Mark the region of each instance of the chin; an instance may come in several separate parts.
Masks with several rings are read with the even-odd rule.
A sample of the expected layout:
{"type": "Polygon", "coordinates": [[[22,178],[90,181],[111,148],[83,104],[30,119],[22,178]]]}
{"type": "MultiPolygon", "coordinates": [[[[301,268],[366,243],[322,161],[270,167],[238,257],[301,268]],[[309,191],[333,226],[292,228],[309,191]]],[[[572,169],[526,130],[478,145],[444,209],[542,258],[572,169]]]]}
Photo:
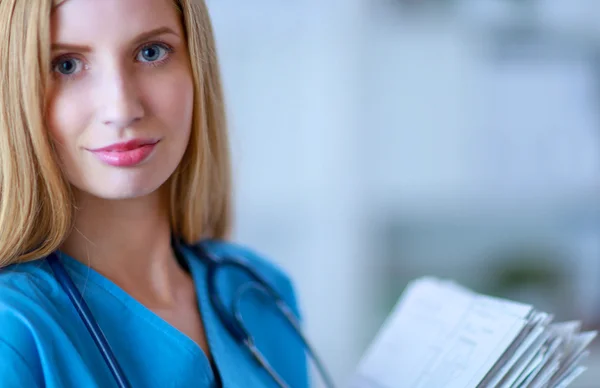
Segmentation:
{"type": "Polygon", "coordinates": [[[97,198],[108,200],[123,200],[139,198],[147,196],[157,191],[160,186],[156,187],[120,186],[105,186],[101,188],[97,187],[78,187],[79,191],[97,198]]]}
{"type": "Polygon", "coordinates": [[[80,185],[76,185],[78,190],[98,198],[109,200],[120,200],[133,199],[147,196],[159,190],[164,183],[168,180],[170,174],[160,174],[152,173],[145,176],[141,176],[137,174],[118,174],[91,182],[86,182],[80,185]]]}
{"type": "Polygon", "coordinates": [[[94,192],[89,191],[87,192],[99,198],[109,200],[123,200],[134,199],[138,198],[145,197],[157,191],[159,187],[148,188],[130,187],[115,187],[113,188],[104,188],[102,191],[98,190],[94,192]]]}

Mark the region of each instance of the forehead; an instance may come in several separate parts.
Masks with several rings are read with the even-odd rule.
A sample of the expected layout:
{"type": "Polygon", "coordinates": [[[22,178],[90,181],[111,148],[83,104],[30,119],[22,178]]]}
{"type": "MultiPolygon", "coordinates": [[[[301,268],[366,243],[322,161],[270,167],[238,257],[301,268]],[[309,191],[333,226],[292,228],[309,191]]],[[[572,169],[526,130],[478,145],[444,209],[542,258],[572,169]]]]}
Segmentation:
{"type": "Polygon", "coordinates": [[[75,39],[79,41],[88,40],[92,42],[97,42],[102,39],[118,38],[126,39],[141,32],[160,27],[169,27],[176,31],[181,31],[180,20],[173,0],[53,0],[54,6],[51,18],[53,40],[71,40],[75,39]]]}

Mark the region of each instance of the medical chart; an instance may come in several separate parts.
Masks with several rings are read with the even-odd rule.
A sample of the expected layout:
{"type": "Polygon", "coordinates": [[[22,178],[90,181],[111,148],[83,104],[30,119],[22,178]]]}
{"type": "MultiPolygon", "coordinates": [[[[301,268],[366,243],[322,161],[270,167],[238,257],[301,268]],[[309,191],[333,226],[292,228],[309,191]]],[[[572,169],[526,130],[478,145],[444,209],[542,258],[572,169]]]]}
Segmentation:
{"type": "Polygon", "coordinates": [[[364,356],[351,383],[352,388],[409,388],[556,387],[566,387],[578,376],[585,371],[585,359],[588,353],[587,347],[596,336],[596,332],[581,332],[579,322],[555,323],[549,314],[535,310],[533,306],[478,294],[453,282],[432,278],[420,278],[409,285],[364,356]]]}

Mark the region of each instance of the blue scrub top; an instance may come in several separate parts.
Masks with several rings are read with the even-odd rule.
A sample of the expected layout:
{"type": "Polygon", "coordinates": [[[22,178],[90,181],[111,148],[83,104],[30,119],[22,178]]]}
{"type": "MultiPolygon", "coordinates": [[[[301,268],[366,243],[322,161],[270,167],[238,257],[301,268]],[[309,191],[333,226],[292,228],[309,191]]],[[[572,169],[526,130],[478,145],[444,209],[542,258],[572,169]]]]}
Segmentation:
{"type": "MultiPolygon", "coordinates": [[[[221,323],[210,303],[206,285],[206,268],[203,262],[186,247],[181,247],[195,284],[199,306],[209,346],[216,365],[214,371],[201,348],[188,337],[138,302],[107,278],[80,262],[60,252],[62,263],[83,295],[133,387],[216,387],[219,374],[224,387],[276,387],[270,376],[261,368],[244,347],[238,345],[221,323]]],[[[52,388],[83,387],[114,387],[115,382],[100,353],[70,301],[56,280],[47,262],[44,259],[12,265],[0,270],[0,387],[43,387],[52,388]]],[[[246,297],[241,305],[243,317],[259,348],[273,367],[292,388],[308,386],[307,358],[303,345],[294,332],[273,306],[256,293],[246,297]]],[[[278,291],[298,316],[298,307],[291,282],[277,267],[247,249],[227,242],[207,241],[202,243],[212,254],[242,257],[278,291]]],[[[235,293],[248,279],[234,269],[227,269],[218,278],[219,293],[227,307],[235,293]]]]}

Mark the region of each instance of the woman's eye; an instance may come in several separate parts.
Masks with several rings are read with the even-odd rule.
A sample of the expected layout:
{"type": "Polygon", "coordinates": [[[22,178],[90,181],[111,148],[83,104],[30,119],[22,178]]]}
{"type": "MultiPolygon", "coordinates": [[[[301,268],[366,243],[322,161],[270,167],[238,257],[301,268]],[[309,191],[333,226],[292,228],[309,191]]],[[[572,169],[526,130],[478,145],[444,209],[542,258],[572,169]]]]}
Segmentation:
{"type": "Polygon", "coordinates": [[[82,66],[81,61],[75,58],[67,58],[59,61],[55,64],[54,69],[55,71],[67,76],[72,75],[80,70],[82,66]]]}
{"type": "Polygon", "coordinates": [[[157,44],[152,44],[146,46],[142,48],[138,55],[137,61],[146,62],[155,62],[160,60],[164,58],[168,53],[169,49],[163,45],[157,44]]]}

